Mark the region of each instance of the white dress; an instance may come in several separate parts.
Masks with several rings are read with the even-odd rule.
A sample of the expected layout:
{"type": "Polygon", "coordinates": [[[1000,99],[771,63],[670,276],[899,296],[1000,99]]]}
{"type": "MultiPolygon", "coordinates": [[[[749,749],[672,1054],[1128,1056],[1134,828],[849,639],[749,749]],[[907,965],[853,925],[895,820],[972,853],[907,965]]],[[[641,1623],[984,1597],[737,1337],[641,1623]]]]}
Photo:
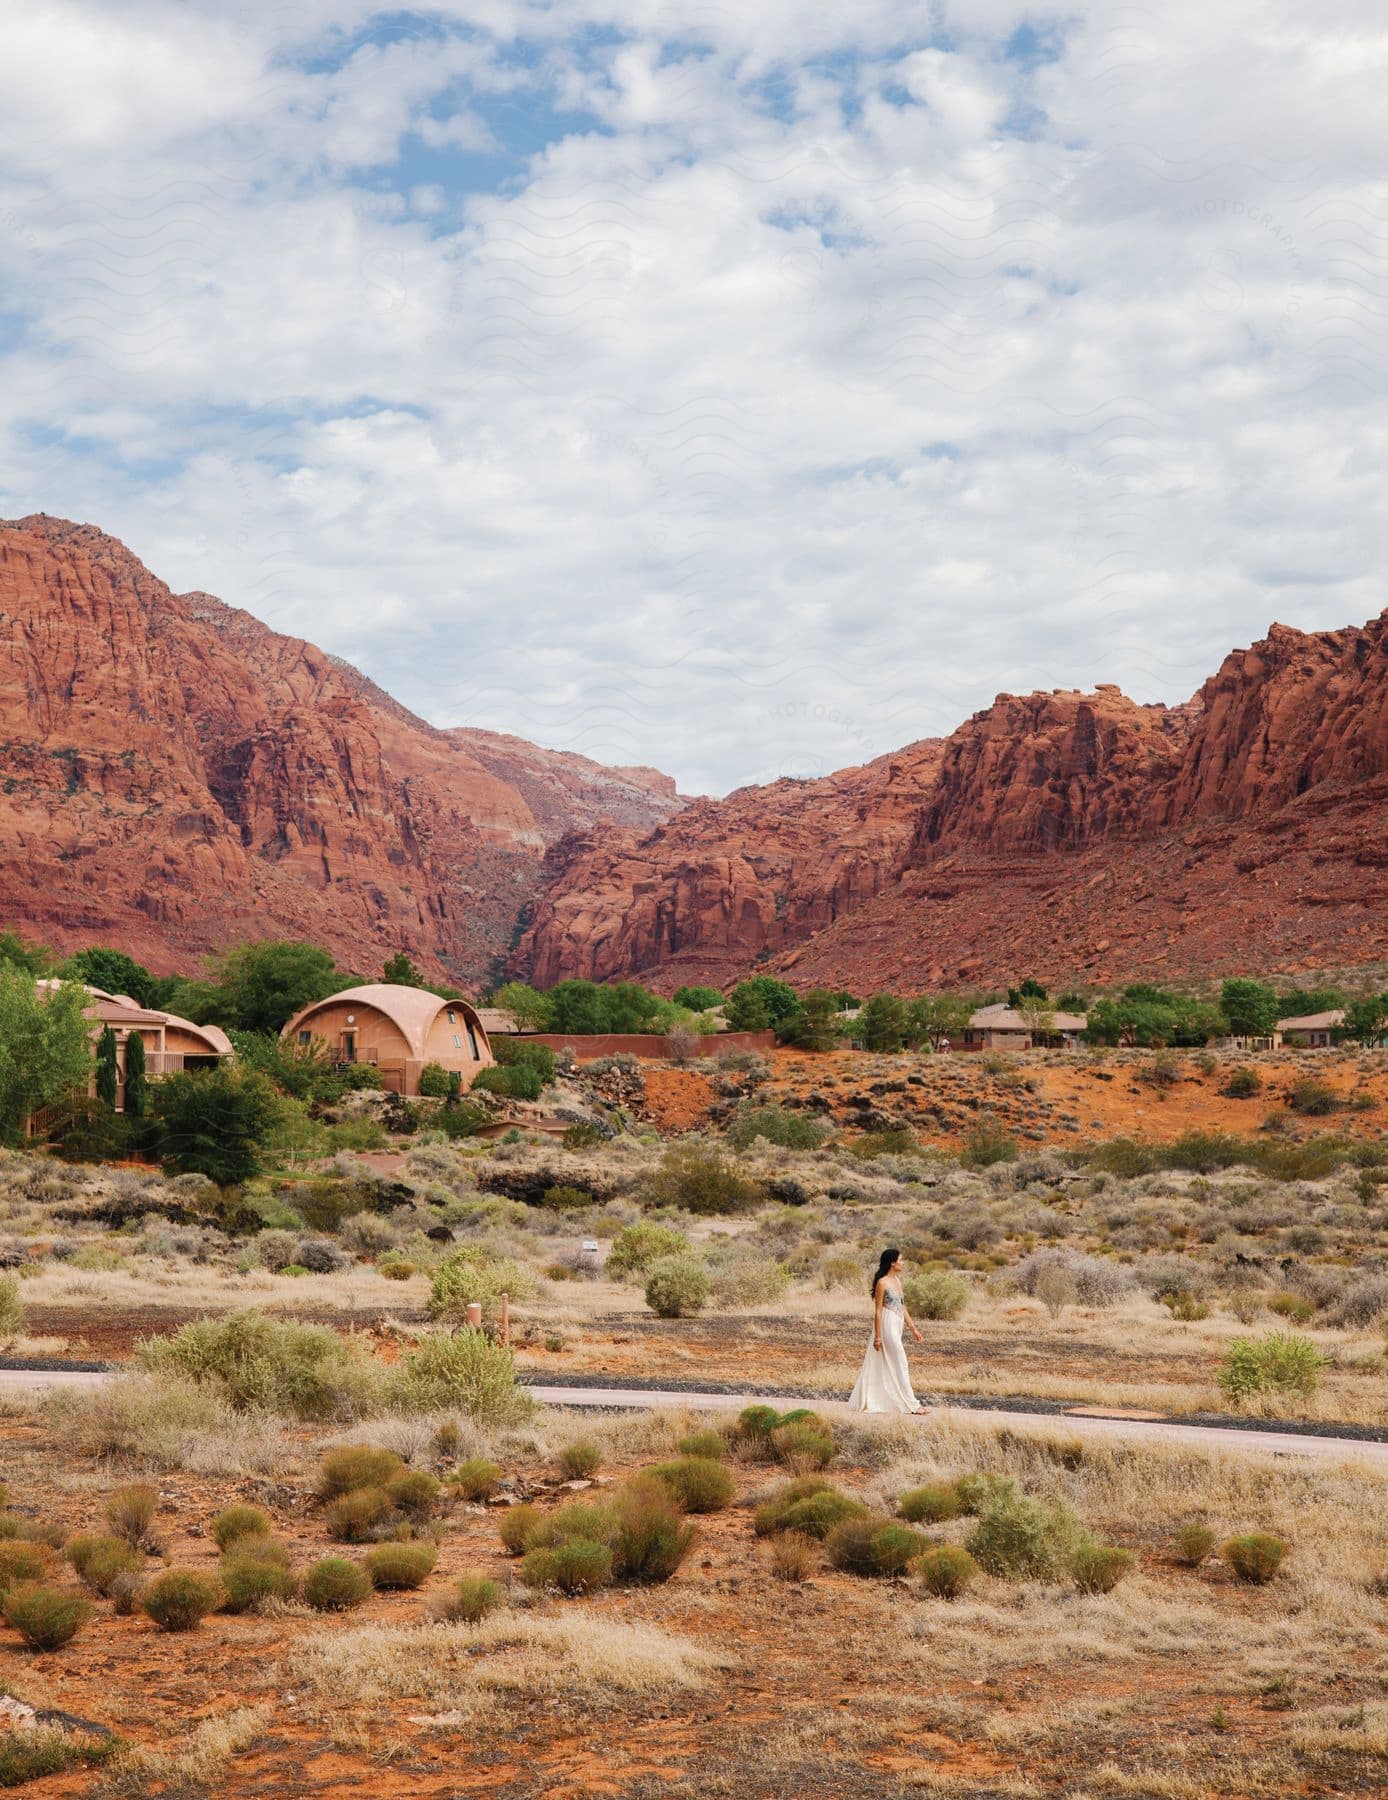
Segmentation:
{"type": "Polygon", "coordinates": [[[876,1350],[870,1337],[861,1372],[848,1403],[851,1410],[872,1413],[908,1413],[918,1411],[920,1404],[912,1388],[907,1360],[903,1345],[904,1302],[902,1296],[888,1288],[883,1293],[882,1329],[882,1350],[876,1350]]]}

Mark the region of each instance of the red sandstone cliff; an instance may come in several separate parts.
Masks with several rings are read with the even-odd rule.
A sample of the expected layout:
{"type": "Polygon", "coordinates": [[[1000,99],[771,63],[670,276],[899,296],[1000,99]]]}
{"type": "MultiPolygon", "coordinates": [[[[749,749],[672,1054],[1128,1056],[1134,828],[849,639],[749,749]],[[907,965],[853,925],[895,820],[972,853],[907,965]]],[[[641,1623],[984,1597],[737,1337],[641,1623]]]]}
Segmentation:
{"type": "Polygon", "coordinates": [[[1232,655],[1185,707],[1136,706],[1115,689],[1001,697],[948,738],[817,783],[744,790],[723,802],[701,802],[653,834],[598,832],[550,851],[549,880],[515,962],[548,981],[561,973],[660,980],[723,979],[758,964],[804,985],[908,990],[1034,972],[1060,982],[1357,965],[1388,959],[1388,914],[1383,891],[1388,839],[1388,613],[1365,627],[1310,635],[1275,625],[1264,642],[1232,655]]]}
{"type": "Polygon", "coordinates": [[[39,516],[0,526],[0,829],[7,852],[0,870],[0,915],[63,947],[106,940],[163,969],[190,969],[202,953],[242,939],[288,933],[323,942],[345,966],[370,972],[396,947],[475,980],[504,952],[546,846],[568,825],[590,826],[607,817],[650,827],[681,805],[668,781],[648,771],[616,771],[510,740],[503,758],[478,733],[438,731],[408,713],[348,665],[204,594],[176,596],[117,541],[91,527],[39,516]]]}

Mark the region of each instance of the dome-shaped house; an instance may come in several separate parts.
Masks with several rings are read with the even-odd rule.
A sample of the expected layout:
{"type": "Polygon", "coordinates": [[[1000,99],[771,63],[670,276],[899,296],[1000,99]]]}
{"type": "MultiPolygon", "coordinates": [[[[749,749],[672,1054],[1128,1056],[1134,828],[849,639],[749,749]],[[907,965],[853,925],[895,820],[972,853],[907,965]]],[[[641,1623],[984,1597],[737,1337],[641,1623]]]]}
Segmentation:
{"type": "Polygon", "coordinates": [[[419,1094],[419,1076],[426,1064],[435,1063],[458,1075],[462,1089],[469,1087],[479,1071],[495,1062],[485,1030],[475,1008],[462,1000],[447,1000],[425,990],[393,984],[366,984],[338,992],[301,1010],[283,1029],[282,1038],[307,1046],[318,1040],[336,1063],[368,1063],[379,1069],[385,1089],[410,1096],[419,1094]]]}

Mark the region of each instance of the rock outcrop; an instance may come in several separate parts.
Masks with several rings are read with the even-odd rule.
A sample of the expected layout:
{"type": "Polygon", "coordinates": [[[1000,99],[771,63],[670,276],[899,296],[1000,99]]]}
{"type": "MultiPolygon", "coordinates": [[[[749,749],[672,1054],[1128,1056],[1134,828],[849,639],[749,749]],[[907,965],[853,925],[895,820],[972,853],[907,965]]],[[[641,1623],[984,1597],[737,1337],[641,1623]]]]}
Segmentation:
{"type": "Polygon", "coordinates": [[[1388,612],[1364,628],[1309,634],[1274,625],[1266,641],[1232,655],[1186,706],[1136,706],[1116,689],[1000,697],[948,738],[812,784],[777,784],[698,804],[651,834],[595,832],[550,850],[547,885],[515,961],[547,981],[563,972],[672,982],[733,977],[755,965],[796,983],[910,991],[1038,973],[1057,983],[1360,966],[1388,960],[1388,916],[1383,886],[1388,846],[1388,612]]]}
{"type": "Polygon", "coordinates": [[[406,711],[348,665],[205,594],[175,595],[118,542],[92,527],[37,515],[0,528],[0,828],[7,851],[0,872],[0,916],[64,948],[102,940],[127,949],[158,970],[190,970],[203,953],[239,940],[283,934],[311,938],[332,949],[343,966],[370,972],[397,947],[466,980],[478,980],[506,950],[546,848],[561,830],[611,819],[648,828],[681,806],[667,778],[642,770],[615,770],[484,733],[437,730],[406,711]]]}

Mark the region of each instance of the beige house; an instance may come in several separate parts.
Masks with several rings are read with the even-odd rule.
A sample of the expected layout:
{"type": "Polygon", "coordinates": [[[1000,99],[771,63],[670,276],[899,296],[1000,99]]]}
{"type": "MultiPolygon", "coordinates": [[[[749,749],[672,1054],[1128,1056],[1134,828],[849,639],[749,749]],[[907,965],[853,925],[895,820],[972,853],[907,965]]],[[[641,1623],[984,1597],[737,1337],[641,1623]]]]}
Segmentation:
{"type": "Polygon", "coordinates": [[[339,1064],[363,1063],[378,1067],[386,1090],[410,1096],[419,1094],[419,1077],[426,1064],[435,1063],[458,1075],[462,1089],[470,1086],[481,1069],[495,1063],[486,1032],[476,1009],[466,1002],[441,998],[425,990],[391,984],[368,984],[341,991],[305,1008],[285,1025],[281,1037],[306,1046],[318,1041],[339,1064]]]}
{"type": "MultiPolygon", "coordinates": [[[[141,1007],[130,997],[87,986],[90,1001],[83,1014],[90,1022],[93,1048],[108,1025],[116,1036],[117,1047],[118,1088],[117,1109],[123,1109],[127,1043],[134,1034],[144,1043],[147,1075],[152,1079],[187,1070],[213,1067],[234,1054],[230,1041],[220,1027],[200,1025],[170,1013],[141,1007]]],[[[62,984],[56,978],[39,981],[39,990],[51,990],[62,984]]]]}
{"type": "Polygon", "coordinates": [[[1278,1020],[1274,1043],[1303,1047],[1328,1047],[1338,1041],[1338,1033],[1344,1027],[1345,1014],[1343,1009],[1335,1009],[1315,1014],[1278,1020]]]}
{"type": "Polygon", "coordinates": [[[1050,1023],[1045,1031],[1038,1033],[1021,1013],[1002,1003],[979,1008],[972,1014],[963,1041],[966,1048],[1022,1050],[1034,1047],[1033,1041],[1036,1036],[1045,1044],[1074,1048],[1081,1045],[1088,1017],[1055,1011],[1050,1014],[1050,1023]]]}

